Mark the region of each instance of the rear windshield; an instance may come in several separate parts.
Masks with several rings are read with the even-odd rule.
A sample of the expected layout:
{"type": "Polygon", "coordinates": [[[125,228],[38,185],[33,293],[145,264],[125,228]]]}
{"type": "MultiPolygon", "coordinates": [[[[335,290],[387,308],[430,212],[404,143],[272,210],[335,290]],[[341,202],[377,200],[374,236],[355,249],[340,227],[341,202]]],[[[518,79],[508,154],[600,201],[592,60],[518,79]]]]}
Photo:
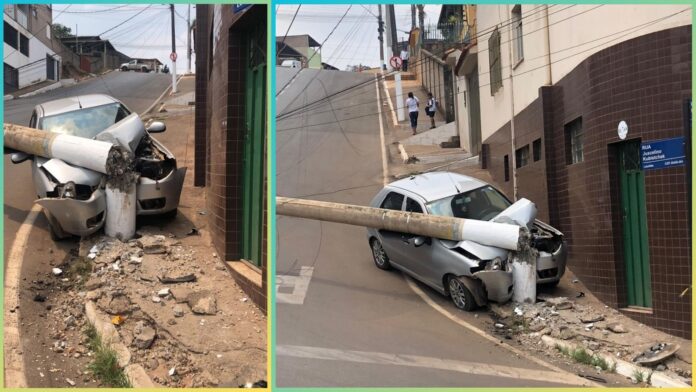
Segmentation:
{"type": "Polygon", "coordinates": [[[112,125],[127,117],[130,113],[121,103],[112,103],[110,104],[73,111],[45,117],[40,120],[39,129],[45,130],[51,132],[88,138],[92,138],[112,125]]]}
{"type": "Polygon", "coordinates": [[[427,206],[430,213],[434,215],[489,221],[512,204],[503,195],[494,188],[490,186],[485,186],[471,191],[462,193],[431,202],[427,206]]]}

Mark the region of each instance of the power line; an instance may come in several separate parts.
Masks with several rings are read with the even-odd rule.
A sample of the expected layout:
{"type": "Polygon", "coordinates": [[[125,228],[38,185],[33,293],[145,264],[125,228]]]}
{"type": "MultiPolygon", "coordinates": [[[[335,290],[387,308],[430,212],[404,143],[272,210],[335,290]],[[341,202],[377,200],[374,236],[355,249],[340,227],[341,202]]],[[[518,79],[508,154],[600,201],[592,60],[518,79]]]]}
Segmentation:
{"type": "Polygon", "coordinates": [[[122,22],[99,34],[97,35],[100,36],[119,27],[120,26],[130,21],[136,17],[141,14],[152,6],[152,4],[150,4],[142,10],[136,14],[128,18],[122,22]]]}
{"type": "Polygon", "coordinates": [[[284,50],[286,46],[285,41],[293,24],[298,13],[302,5],[298,5],[297,10],[296,8],[295,13],[288,27],[281,43],[282,47],[281,48],[276,55],[276,56],[284,50]]]}

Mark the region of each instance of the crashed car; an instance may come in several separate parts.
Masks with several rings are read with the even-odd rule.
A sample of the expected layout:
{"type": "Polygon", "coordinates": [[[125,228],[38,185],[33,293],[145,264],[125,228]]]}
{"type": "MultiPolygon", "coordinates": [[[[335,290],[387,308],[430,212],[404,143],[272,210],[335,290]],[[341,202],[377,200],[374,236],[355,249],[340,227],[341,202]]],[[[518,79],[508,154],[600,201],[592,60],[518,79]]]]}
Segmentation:
{"type": "MultiPolygon", "coordinates": [[[[468,311],[492,301],[502,303],[508,301],[512,295],[512,275],[511,271],[512,253],[507,250],[470,241],[454,241],[431,238],[405,233],[368,228],[367,235],[376,266],[381,269],[395,267],[452,299],[453,303],[459,308],[468,311]]],[[[513,204],[500,192],[490,185],[471,177],[449,172],[435,172],[408,177],[388,184],[372,199],[371,206],[377,208],[512,224],[525,225],[530,229],[532,247],[537,248],[537,284],[557,285],[565,271],[567,250],[563,234],[547,224],[535,219],[536,211],[531,202],[513,204]]]]}
{"type": "MultiPolygon", "coordinates": [[[[50,101],[37,105],[32,114],[29,126],[40,130],[111,142],[122,147],[134,156],[135,171],[139,177],[136,185],[137,215],[169,214],[176,215],[184,179],[187,168],[177,168],[176,159],[168,149],[149,134],[166,131],[166,125],[161,122],[153,122],[146,128],[137,113],[132,113],[123,103],[112,97],[101,94],[78,96],[50,101]]],[[[12,163],[20,163],[28,159],[32,159],[32,176],[38,200],[49,223],[51,236],[55,240],[66,238],[71,235],[86,236],[98,231],[105,223],[105,176],[97,172],[69,164],[59,159],[50,159],[16,152],[11,155],[12,163]]]]}

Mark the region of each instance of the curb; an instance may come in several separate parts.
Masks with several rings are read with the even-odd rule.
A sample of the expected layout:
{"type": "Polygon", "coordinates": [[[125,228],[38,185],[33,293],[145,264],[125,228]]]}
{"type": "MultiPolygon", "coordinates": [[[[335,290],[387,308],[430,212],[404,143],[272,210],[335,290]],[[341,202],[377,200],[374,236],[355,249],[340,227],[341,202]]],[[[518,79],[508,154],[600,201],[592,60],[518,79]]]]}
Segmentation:
{"type": "Polygon", "coordinates": [[[75,79],[69,78],[67,79],[63,79],[55,83],[36,90],[19,96],[19,98],[25,98],[33,96],[49,91],[59,88],[73,85],[77,83],[75,79]]]}
{"type": "MultiPolygon", "coordinates": [[[[150,113],[155,106],[156,106],[158,102],[160,102],[169,91],[171,91],[172,85],[171,87],[171,83],[156,100],[143,112],[139,114],[141,117],[150,113]]],[[[178,84],[181,79],[184,75],[178,75],[176,83],[178,84]]]]}
{"type": "MultiPolygon", "coordinates": [[[[629,378],[633,379],[633,374],[639,372],[645,375],[649,375],[649,382],[652,387],[683,388],[691,388],[689,384],[668,375],[664,372],[636,365],[609,355],[601,353],[593,353],[608,363],[612,363],[616,365],[616,373],[629,378]]],[[[571,350],[575,350],[578,346],[574,344],[545,335],[541,337],[543,343],[550,347],[559,346],[571,350]]]]}
{"type": "Polygon", "coordinates": [[[153,388],[158,386],[149,377],[141,365],[130,363],[131,359],[131,354],[127,347],[121,341],[120,336],[108,317],[97,309],[93,301],[87,301],[84,306],[87,319],[94,327],[101,339],[103,344],[108,345],[116,354],[118,361],[118,365],[123,368],[133,387],[134,388],[153,388]]]}
{"type": "Polygon", "coordinates": [[[13,100],[14,98],[14,96],[10,94],[6,94],[8,95],[4,95],[4,101],[13,100]]]}

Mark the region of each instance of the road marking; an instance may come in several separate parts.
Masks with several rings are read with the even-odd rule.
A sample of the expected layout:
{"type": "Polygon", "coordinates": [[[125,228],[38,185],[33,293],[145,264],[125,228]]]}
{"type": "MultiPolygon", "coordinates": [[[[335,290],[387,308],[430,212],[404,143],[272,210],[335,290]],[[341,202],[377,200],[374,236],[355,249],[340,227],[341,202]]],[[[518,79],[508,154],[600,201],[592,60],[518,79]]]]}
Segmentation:
{"type": "Polygon", "coordinates": [[[31,230],[41,210],[40,205],[34,204],[19,228],[10,249],[6,263],[4,295],[4,331],[5,387],[12,388],[22,388],[27,386],[19,329],[19,295],[22,265],[26,247],[31,230]]]}
{"type": "Polygon", "coordinates": [[[394,108],[389,91],[386,85],[386,79],[384,79],[385,81],[383,85],[387,98],[390,109],[392,115],[392,119],[394,124],[395,125],[393,126],[398,128],[398,121],[396,111],[394,108]]]}
{"type": "Polygon", "coordinates": [[[402,274],[409,287],[428,305],[449,319],[489,341],[499,346],[509,350],[519,356],[546,368],[550,369],[556,373],[556,377],[564,376],[575,379],[574,384],[588,386],[601,387],[601,385],[590,381],[572,374],[564,370],[535,357],[525,353],[512,346],[493,337],[475,326],[464,321],[457,317],[430,298],[413,280],[405,274],[402,274]]]}
{"type": "Polygon", "coordinates": [[[289,357],[322,360],[342,361],[359,363],[413,367],[450,371],[468,374],[545,382],[552,382],[577,386],[579,377],[572,375],[560,374],[554,371],[539,370],[475,362],[462,361],[415,355],[409,355],[375,352],[344,350],[306,346],[286,345],[277,345],[276,350],[276,355],[289,357]]]}
{"type": "Polygon", "coordinates": [[[383,185],[386,186],[388,182],[388,173],[386,145],[385,139],[383,122],[382,115],[382,111],[379,98],[379,79],[377,76],[375,79],[376,87],[377,105],[380,130],[381,153],[382,157],[383,181],[383,185]]]}
{"type": "Polygon", "coordinates": [[[310,281],[312,277],[314,267],[302,266],[299,276],[289,275],[277,275],[276,280],[276,299],[277,303],[281,303],[299,305],[303,304],[307,293],[310,281]],[[282,293],[278,291],[282,288],[292,288],[292,293],[282,293]]]}

